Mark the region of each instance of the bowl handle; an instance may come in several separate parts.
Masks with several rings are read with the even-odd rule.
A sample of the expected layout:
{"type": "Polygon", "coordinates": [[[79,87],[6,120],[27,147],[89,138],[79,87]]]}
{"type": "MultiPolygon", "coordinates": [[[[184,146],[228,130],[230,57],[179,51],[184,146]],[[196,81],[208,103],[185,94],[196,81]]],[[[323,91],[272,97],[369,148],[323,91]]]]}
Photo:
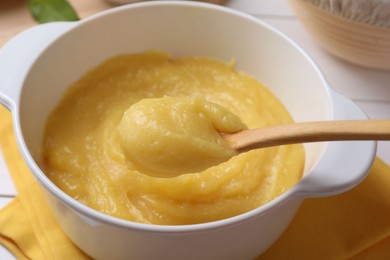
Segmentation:
{"type": "MultiPolygon", "coordinates": [[[[319,162],[314,167],[310,174],[304,177],[296,188],[298,188],[300,194],[304,197],[318,197],[327,196],[340,193],[350,189],[355,186],[366,177],[372,165],[376,155],[376,150],[377,142],[373,141],[341,141],[337,142],[329,142],[319,162]]],[[[333,91],[330,91],[334,101],[334,116],[335,120],[348,120],[352,119],[361,120],[369,119],[361,108],[351,100],[333,91]]]]}
{"type": "Polygon", "coordinates": [[[27,74],[29,69],[34,62],[44,49],[52,43],[56,39],[65,32],[74,27],[77,22],[54,22],[36,26],[22,32],[14,37],[3,46],[0,50],[0,104],[5,105],[8,109],[12,110],[18,106],[19,98],[24,79],[27,74]]]}

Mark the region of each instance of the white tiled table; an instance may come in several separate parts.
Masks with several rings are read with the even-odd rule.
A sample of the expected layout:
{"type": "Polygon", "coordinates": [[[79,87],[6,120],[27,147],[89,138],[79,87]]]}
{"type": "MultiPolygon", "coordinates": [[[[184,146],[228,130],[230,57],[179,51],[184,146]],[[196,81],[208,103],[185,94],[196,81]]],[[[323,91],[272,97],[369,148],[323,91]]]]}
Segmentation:
{"type": "MultiPolygon", "coordinates": [[[[372,70],[359,67],[349,64],[337,59],[330,55],[319,46],[304,29],[291,10],[287,0],[231,0],[226,6],[243,11],[253,15],[275,27],[290,37],[303,47],[318,64],[322,70],[332,87],[342,94],[351,98],[364,109],[371,119],[390,119],[390,72],[372,70]]],[[[17,193],[10,177],[0,149],[0,208],[5,206],[17,193]]],[[[378,155],[390,165],[390,142],[379,142],[378,149],[378,155]]],[[[0,245],[0,259],[15,259],[10,253],[0,245]]]]}

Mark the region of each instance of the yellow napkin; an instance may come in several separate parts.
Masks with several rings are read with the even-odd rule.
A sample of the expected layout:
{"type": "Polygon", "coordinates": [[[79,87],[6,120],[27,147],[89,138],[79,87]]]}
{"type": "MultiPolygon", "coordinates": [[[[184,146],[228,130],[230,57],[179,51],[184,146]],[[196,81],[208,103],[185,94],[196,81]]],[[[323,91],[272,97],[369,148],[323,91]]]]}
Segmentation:
{"type": "MultiPolygon", "coordinates": [[[[343,194],[327,198],[305,200],[288,229],[276,243],[258,259],[349,259],[390,259],[390,167],[377,158],[372,169],[367,178],[355,188],[343,194]]],[[[0,106],[0,145],[18,192],[18,196],[8,205],[0,211],[0,243],[7,247],[18,259],[88,259],[64,234],[60,229],[47,206],[41,193],[40,187],[35,180],[20,156],[13,133],[10,113],[4,108],[0,106]]]]}
{"type": "Polygon", "coordinates": [[[13,201],[0,211],[0,242],[6,247],[19,259],[85,259],[86,256],[68,239],[59,227],[47,206],[40,187],[24,162],[19,152],[13,132],[11,115],[12,114],[0,105],[0,148],[2,151],[19,195],[13,201]]]}

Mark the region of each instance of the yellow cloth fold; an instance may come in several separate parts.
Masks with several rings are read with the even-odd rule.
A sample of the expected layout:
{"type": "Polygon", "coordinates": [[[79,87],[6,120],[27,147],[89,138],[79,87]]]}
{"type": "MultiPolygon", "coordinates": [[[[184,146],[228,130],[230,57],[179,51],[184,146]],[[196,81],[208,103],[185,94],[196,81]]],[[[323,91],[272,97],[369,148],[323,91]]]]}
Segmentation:
{"type": "MultiPolygon", "coordinates": [[[[258,259],[352,259],[356,260],[365,259],[390,259],[390,167],[377,157],[369,175],[363,182],[353,189],[343,194],[331,197],[305,200],[291,224],[279,240],[258,259]]],[[[29,171],[19,153],[13,133],[11,115],[6,109],[0,106],[0,145],[18,192],[18,196],[8,205],[0,211],[0,243],[7,248],[19,259],[87,259],[88,257],[83,253],[66,237],[57,224],[46,204],[40,187],[29,171]]]]}
{"type": "Polygon", "coordinates": [[[326,198],[308,199],[304,201],[292,223],[278,241],[258,259],[373,259],[377,260],[384,259],[390,259],[390,167],[377,157],[367,179],[351,190],[342,194],[326,198]]]}
{"type": "Polygon", "coordinates": [[[0,211],[0,242],[12,252],[17,258],[38,259],[85,259],[86,257],[64,234],[56,222],[50,210],[46,204],[40,185],[38,184],[20,155],[13,132],[11,114],[4,107],[0,106],[0,149],[1,149],[19,195],[8,205],[0,211]]]}

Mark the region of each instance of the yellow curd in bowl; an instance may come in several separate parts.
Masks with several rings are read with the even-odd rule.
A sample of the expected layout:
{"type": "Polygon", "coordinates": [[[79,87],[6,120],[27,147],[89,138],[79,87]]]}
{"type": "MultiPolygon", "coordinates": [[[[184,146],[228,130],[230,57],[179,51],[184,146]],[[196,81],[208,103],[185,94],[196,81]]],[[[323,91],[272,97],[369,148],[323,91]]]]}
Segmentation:
{"type": "Polygon", "coordinates": [[[62,190],[85,205],[112,216],[137,222],[167,225],[193,224],[219,220],[247,212],[272,200],[293,186],[302,176],[304,164],[304,150],[302,145],[289,145],[255,150],[237,155],[224,142],[219,132],[232,133],[243,129],[290,123],[292,119],[280,101],[264,86],[251,76],[234,70],[233,65],[213,59],[201,57],[172,58],[163,52],[151,51],[142,53],[114,57],[89,72],[67,90],[59,104],[48,117],[44,137],[43,147],[44,169],[48,177],[62,190]]]}
{"type": "Polygon", "coordinates": [[[223,107],[199,97],[166,97],[161,98],[143,99],[126,110],[118,127],[119,140],[126,160],[130,167],[149,175],[160,177],[173,177],[182,174],[199,172],[219,163],[226,161],[236,154],[222,138],[221,133],[233,133],[247,128],[237,116],[223,107]]]}

